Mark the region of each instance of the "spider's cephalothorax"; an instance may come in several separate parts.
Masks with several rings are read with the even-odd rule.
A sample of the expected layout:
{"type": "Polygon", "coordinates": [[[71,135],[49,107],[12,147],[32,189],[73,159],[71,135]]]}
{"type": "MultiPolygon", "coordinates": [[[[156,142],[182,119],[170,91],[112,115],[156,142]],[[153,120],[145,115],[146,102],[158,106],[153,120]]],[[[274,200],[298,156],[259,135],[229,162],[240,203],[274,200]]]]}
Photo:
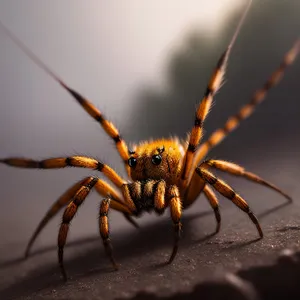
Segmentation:
{"type": "Polygon", "coordinates": [[[136,146],[135,150],[130,152],[130,157],[127,164],[130,166],[130,175],[133,181],[151,179],[158,180],[163,179],[168,184],[177,184],[181,174],[183,157],[184,155],[184,149],[178,139],[156,140],[158,141],[140,143],[142,144],[136,146]]]}
{"type": "Polygon", "coordinates": [[[226,183],[214,175],[210,169],[214,168],[234,175],[240,176],[268,187],[280,193],[290,201],[290,197],[272,184],[265,181],[255,174],[246,171],[243,167],[230,162],[219,160],[203,160],[209,150],[218,144],[246,118],[254,112],[255,106],[261,103],[269,89],[279,82],[286,67],[292,63],[299,51],[300,41],[298,41],[286,55],[282,62],[262,88],[256,91],[249,103],[242,107],[237,114],[229,118],[223,127],[217,130],[209,137],[207,141],[200,145],[203,131],[203,125],[211,106],[214,95],[221,85],[230,52],[245,16],[250,5],[250,1],[241,19],[233,37],[227,48],[221,56],[213,73],[203,98],[197,109],[192,129],[187,142],[182,143],[176,138],[145,142],[134,147],[133,151],[129,151],[127,146],[114,125],[106,119],[102,113],[91,103],[77,92],[69,87],[44,64],[0,22],[1,27],[12,40],[38,65],[42,68],[77,100],[80,105],[98,122],[115,143],[117,149],[124,163],[128,175],[131,180],[129,183],[107,165],[90,157],[78,156],[52,158],[40,161],[23,158],[12,158],[0,159],[1,162],[11,166],[27,168],[62,168],[70,166],[88,168],[97,170],[114,184],[115,188],[98,177],[88,177],[79,181],[72,186],[54,203],[40,223],[30,240],[25,253],[26,258],[33,243],[40,232],[54,215],[66,205],[58,237],[58,248],[59,262],[64,279],[67,278],[63,263],[63,251],[66,241],[70,223],[77,211],[79,206],[83,203],[90,191],[94,189],[104,198],[101,203],[99,213],[99,230],[107,253],[115,268],[118,267],[113,257],[109,237],[108,214],[110,208],[122,213],[133,225],[137,226],[132,217],[138,216],[145,211],[149,212],[153,210],[159,214],[163,213],[166,209],[170,209],[175,231],[175,239],[173,251],[168,262],[172,262],[177,252],[179,238],[181,227],[181,218],[182,210],[193,204],[199,195],[203,192],[214,211],[217,222],[216,233],[220,228],[221,220],[218,201],[214,191],[215,190],[230,200],[243,211],[247,214],[255,225],[261,238],[263,234],[258,221],[245,200],[226,183]]]}

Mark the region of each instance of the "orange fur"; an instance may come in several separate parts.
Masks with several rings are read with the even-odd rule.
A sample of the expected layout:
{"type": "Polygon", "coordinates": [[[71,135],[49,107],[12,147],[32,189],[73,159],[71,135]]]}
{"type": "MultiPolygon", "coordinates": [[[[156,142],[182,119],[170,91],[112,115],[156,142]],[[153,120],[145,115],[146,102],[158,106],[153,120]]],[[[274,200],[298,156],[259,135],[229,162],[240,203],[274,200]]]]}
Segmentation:
{"type": "Polygon", "coordinates": [[[158,180],[162,179],[166,181],[167,184],[177,184],[181,173],[183,157],[184,150],[178,139],[174,138],[175,139],[162,139],[148,142],[148,141],[143,142],[133,148],[135,153],[130,156],[137,159],[137,163],[136,167],[130,169],[130,174],[131,178],[135,181],[138,180],[142,180],[153,179],[158,180]],[[162,163],[156,166],[151,162],[153,155],[157,155],[160,154],[162,158],[162,163]],[[162,153],[159,153],[160,149],[164,149],[162,153]]]}

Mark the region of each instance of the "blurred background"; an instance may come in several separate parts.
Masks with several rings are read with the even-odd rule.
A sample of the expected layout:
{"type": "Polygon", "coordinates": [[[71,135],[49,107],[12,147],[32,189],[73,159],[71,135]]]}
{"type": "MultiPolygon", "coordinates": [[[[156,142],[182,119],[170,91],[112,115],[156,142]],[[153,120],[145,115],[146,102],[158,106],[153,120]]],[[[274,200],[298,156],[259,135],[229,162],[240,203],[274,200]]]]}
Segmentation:
{"type": "MultiPolygon", "coordinates": [[[[203,94],[212,71],[219,57],[229,42],[246,1],[237,0],[183,1],[79,1],[42,1],[34,0],[20,1],[2,0],[0,4],[0,20],[68,84],[90,99],[120,130],[122,135],[129,144],[144,139],[177,135],[183,139],[192,127],[195,109],[203,94]]],[[[108,164],[123,175],[123,166],[112,141],[104,134],[102,130],[61,87],[23,54],[0,30],[1,49],[0,54],[0,157],[21,156],[42,159],[50,157],[78,154],[90,155],[108,164]]],[[[300,59],[287,72],[279,86],[273,89],[254,115],[248,119],[220,145],[210,153],[210,157],[232,160],[278,185],[295,197],[298,184],[300,159],[299,153],[300,107],[300,59]]],[[[231,55],[225,84],[215,99],[213,108],[205,124],[205,138],[249,100],[253,92],[260,87],[277,66],[299,36],[300,22],[300,2],[289,0],[283,1],[255,0],[252,6],[231,55]]],[[[0,165],[1,178],[0,243],[1,259],[21,254],[31,234],[50,205],[74,182],[94,172],[80,169],[46,170],[18,169],[0,165]]],[[[98,234],[97,214],[100,200],[95,192],[87,200],[74,220],[69,240],[98,234]]],[[[230,182],[251,202],[256,212],[282,202],[282,197],[268,190],[231,178],[230,182]]],[[[36,240],[35,249],[47,245],[55,245],[60,217],[56,217],[36,240]]],[[[119,214],[112,212],[111,223],[112,233],[118,230],[132,230],[119,214]]],[[[204,201],[198,201],[193,211],[207,210],[209,205],[204,201]]],[[[221,199],[223,208],[238,212],[231,203],[221,199]]],[[[155,216],[144,216],[139,223],[157,221],[155,216]]],[[[239,217],[252,229],[252,225],[242,213],[237,213],[239,217]]],[[[227,219],[223,228],[225,232],[231,221],[227,219]]],[[[212,228],[214,228],[214,216],[209,216],[212,228]]]]}

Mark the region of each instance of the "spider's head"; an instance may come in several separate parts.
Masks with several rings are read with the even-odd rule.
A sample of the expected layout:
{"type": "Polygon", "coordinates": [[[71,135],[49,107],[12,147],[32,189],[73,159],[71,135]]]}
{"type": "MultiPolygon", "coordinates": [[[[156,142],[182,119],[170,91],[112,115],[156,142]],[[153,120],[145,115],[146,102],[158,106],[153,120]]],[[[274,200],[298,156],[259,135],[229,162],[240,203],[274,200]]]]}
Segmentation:
{"type": "Polygon", "coordinates": [[[133,180],[139,180],[156,179],[154,180],[164,179],[168,183],[175,183],[178,178],[180,174],[182,160],[184,152],[183,146],[175,139],[170,139],[166,140],[161,140],[146,142],[144,142],[135,147],[134,151],[129,152],[131,153],[128,163],[131,172],[131,176],[133,180]]]}

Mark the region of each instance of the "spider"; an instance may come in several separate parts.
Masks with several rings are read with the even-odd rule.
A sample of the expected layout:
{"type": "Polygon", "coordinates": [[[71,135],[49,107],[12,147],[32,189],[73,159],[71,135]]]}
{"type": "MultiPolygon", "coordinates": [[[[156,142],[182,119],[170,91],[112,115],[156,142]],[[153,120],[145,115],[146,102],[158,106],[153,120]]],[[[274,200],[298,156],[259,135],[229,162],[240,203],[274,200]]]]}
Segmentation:
{"type": "Polygon", "coordinates": [[[230,117],[222,128],[217,129],[201,146],[204,122],[212,105],[213,97],[221,86],[225,74],[227,62],[233,45],[251,4],[250,0],[228,46],[219,59],[208,85],[205,93],[196,111],[193,127],[186,142],[182,142],[177,138],[161,139],[153,141],[145,141],[135,146],[130,150],[117,129],[96,107],[83,96],[68,86],[57,76],[36,56],[2,24],[0,24],[5,33],[20,47],[31,60],[38,65],[71,94],[88,114],[95,119],[114,142],[131,181],[127,181],[121,177],[108,165],[91,157],[83,156],[76,156],[52,158],[39,161],[25,158],[17,158],[13,157],[1,159],[0,162],[15,167],[49,169],[70,167],[87,168],[99,171],[113,183],[115,187],[95,176],[87,177],[77,182],[66,191],[51,207],[39,224],[28,243],[24,257],[28,257],[31,248],[38,235],[46,225],[62,208],[66,206],[63,214],[58,236],[58,259],[63,278],[67,281],[67,275],[64,267],[63,256],[70,223],[81,205],[93,188],[103,197],[99,211],[99,229],[103,242],[105,250],[114,268],[118,269],[112,250],[109,233],[108,212],[112,209],[122,213],[129,222],[138,227],[133,217],[138,217],[144,212],[154,211],[160,215],[168,208],[173,222],[175,235],[173,248],[168,263],[173,261],[177,253],[182,225],[181,220],[182,211],[194,203],[202,191],[214,211],[216,222],[216,233],[220,231],[221,218],[216,191],[231,201],[240,209],[247,214],[256,227],[260,238],[264,237],[263,232],[257,218],[250,208],[245,199],[224,181],[215,176],[211,170],[214,168],[233,175],[240,176],[275,190],[291,201],[291,197],[272,184],[234,163],[222,160],[204,159],[208,152],[221,141],[238,126],[240,122],[250,116],[254,111],[256,106],[263,101],[268,90],[278,83],[288,65],[292,64],[300,49],[300,39],[287,53],[280,65],[262,87],[255,92],[250,102],[242,107],[236,115],[230,117]]]}

